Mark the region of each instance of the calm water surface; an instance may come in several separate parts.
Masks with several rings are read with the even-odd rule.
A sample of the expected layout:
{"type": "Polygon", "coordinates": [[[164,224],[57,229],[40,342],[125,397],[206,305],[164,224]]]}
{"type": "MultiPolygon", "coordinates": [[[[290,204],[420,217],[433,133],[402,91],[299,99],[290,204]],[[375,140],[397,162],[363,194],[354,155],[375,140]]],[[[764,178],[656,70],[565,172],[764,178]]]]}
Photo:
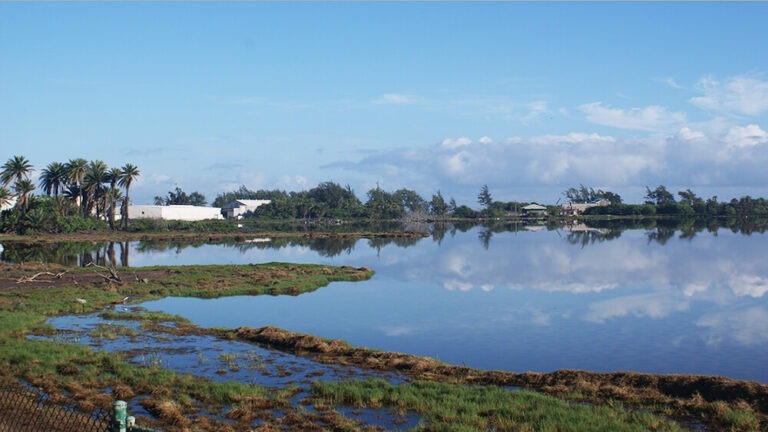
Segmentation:
{"type": "Polygon", "coordinates": [[[233,297],[211,300],[171,298],[145,303],[145,307],[182,315],[203,327],[272,326],[344,340],[360,346],[411,353],[478,368],[544,372],[558,369],[713,374],[768,383],[768,264],[768,239],[762,234],[744,235],[721,230],[716,234],[702,232],[692,238],[659,236],[656,231],[632,230],[608,237],[594,231],[546,230],[490,233],[481,227],[448,234],[441,239],[397,240],[401,244],[363,239],[336,243],[277,244],[269,241],[189,247],[150,246],[140,243],[129,244],[130,266],[220,263],[256,263],[277,261],[367,266],[377,271],[372,281],[334,284],[298,297],[233,297]]]}
{"type": "Polygon", "coordinates": [[[377,272],[372,281],[336,284],[298,297],[234,297],[212,300],[170,298],[145,304],[148,308],[184,315],[202,327],[274,326],[348,341],[356,345],[433,357],[447,362],[480,368],[516,371],[549,371],[566,368],[599,371],[631,370],[640,372],[712,374],[768,382],[768,264],[768,244],[764,235],[741,235],[722,230],[716,235],[704,232],[691,239],[671,238],[662,242],[652,240],[644,230],[625,231],[617,238],[582,243],[591,234],[562,231],[510,232],[494,234],[488,242],[482,228],[446,236],[439,242],[427,237],[406,248],[394,244],[372,247],[370,240],[356,240],[350,249],[333,256],[301,246],[239,248],[214,245],[158,252],[132,253],[132,265],[214,263],[246,263],[275,261],[310,262],[371,267],[377,272]]]}

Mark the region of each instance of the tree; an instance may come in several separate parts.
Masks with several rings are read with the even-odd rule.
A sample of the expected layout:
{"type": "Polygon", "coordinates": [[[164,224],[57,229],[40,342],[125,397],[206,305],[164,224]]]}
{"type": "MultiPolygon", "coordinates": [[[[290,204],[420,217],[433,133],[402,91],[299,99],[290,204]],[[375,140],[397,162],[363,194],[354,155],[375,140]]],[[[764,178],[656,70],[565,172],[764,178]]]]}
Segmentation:
{"type": "Polygon", "coordinates": [[[569,202],[574,203],[588,203],[594,200],[594,191],[592,188],[588,188],[581,183],[579,188],[572,187],[568,189],[563,193],[566,198],[569,202]]]}
{"type": "Polygon", "coordinates": [[[49,197],[53,193],[54,197],[58,197],[59,193],[64,187],[67,181],[66,175],[67,175],[65,164],[58,162],[52,162],[45,167],[41,172],[40,179],[40,185],[49,197]]]}
{"type": "Polygon", "coordinates": [[[488,188],[487,184],[483,185],[477,197],[478,202],[486,211],[490,209],[493,204],[493,200],[488,188]]]}
{"type": "Polygon", "coordinates": [[[24,178],[27,178],[34,168],[29,161],[23,156],[14,156],[7,161],[3,166],[3,168],[0,172],[0,183],[4,186],[8,186],[13,180],[17,183],[21,182],[24,178]]]}
{"type": "Polygon", "coordinates": [[[188,199],[189,205],[198,206],[205,206],[207,202],[205,196],[199,192],[195,191],[190,194],[188,199]]]}
{"type": "Polygon", "coordinates": [[[448,206],[445,201],[439,189],[436,194],[433,195],[429,205],[430,207],[430,213],[437,216],[445,216],[448,211],[448,206]]]}
{"type": "Polygon", "coordinates": [[[622,204],[623,201],[620,195],[609,191],[602,192],[601,190],[602,194],[601,198],[602,198],[608,201],[611,205],[615,205],[622,204]]]}
{"type": "Polygon", "coordinates": [[[125,189],[125,193],[121,212],[122,224],[124,229],[128,228],[129,221],[128,214],[128,208],[130,204],[129,195],[130,188],[133,182],[140,174],[139,168],[132,164],[128,163],[121,168],[117,184],[125,189]]]}
{"type": "Polygon", "coordinates": [[[652,191],[646,185],[646,199],[648,203],[658,205],[656,206],[670,204],[676,203],[673,194],[667,191],[667,190],[662,184],[652,191]]]}
{"type": "Polygon", "coordinates": [[[14,187],[16,194],[17,198],[16,207],[21,210],[22,213],[25,213],[28,207],[29,203],[29,196],[31,192],[35,189],[35,184],[29,179],[25,178],[21,180],[16,182],[14,187]]]}
{"type": "Polygon", "coordinates": [[[466,205],[462,205],[457,207],[456,207],[452,214],[457,218],[468,219],[477,218],[477,213],[466,205]]]}
{"type": "Polygon", "coordinates": [[[122,191],[116,188],[111,188],[105,192],[106,212],[110,229],[115,229],[115,225],[116,213],[117,207],[123,197],[122,191]]]}
{"type": "Polygon", "coordinates": [[[324,182],[307,192],[306,197],[314,201],[316,208],[317,216],[327,215],[331,217],[342,218],[351,217],[357,215],[361,212],[362,204],[356,196],[349,185],[343,187],[336,183],[332,182],[324,182]]]}
{"type": "Polygon", "coordinates": [[[428,209],[428,203],[416,192],[410,189],[402,188],[393,193],[394,197],[400,202],[404,210],[411,212],[426,212],[428,209]]]}
{"type": "Polygon", "coordinates": [[[690,189],[686,189],[685,191],[678,191],[678,195],[681,197],[680,203],[686,205],[693,207],[696,204],[700,204],[704,201],[699,197],[690,189]]]}
{"type": "Polygon", "coordinates": [[[104,196],[107,189],[103,185],[109,182],[108,171],[108,167],[105,162],[98,160],[93,160],[88,164],[82,185],[83,201],[82,206],[83,216],[88,216],[95,209],[97,220],[103,216],[105,207],[104,196]]]}
{"type": "Polygon", "coordinates": [[[595,190],[594,188],[580,184],[579,188],[572,187],[566,190],[563,194],[570,203],[592,203],[599,200],[605,200],[610,202],[610,204],[622,204],[622,199],[619,195],[609,191],[604,191],[600,189],[595,190]]]}
{"type": "Polygon", "coordinates": [[[396,219],[402,217],[404,212],[402,204],[394,195],[383,190],[378,186],[372,189],[367,193],[368,199],[365,205],[366,212],[370,218],[381,219],[396,219]]]}
{"type": "Polygon", "coordinates": [[[69,189],[71,198],[75,201],[76,205],[81,206],[83,199],[83,191],[82,184],[84,180],[88,164],[87,160],[80,158],[75,159],[70,159],[65,165],[67,179],[69,183],[68,188],[69,189]]]}
{"type": "Polygon", "coordinates": [[[185,193],[178,185],[173,191],[169,191],[167,197],[156,196],[154,199],[155,205],[205,205],[206,200],[204,195],[196,191],[190,194],[185,193]]]}
{"type": "Polygon", "coordinates": [[[458,207],[458,206],[454,197],[451,197],[448,207],[448,213],[450,214],[454,214],[458,207]]]}

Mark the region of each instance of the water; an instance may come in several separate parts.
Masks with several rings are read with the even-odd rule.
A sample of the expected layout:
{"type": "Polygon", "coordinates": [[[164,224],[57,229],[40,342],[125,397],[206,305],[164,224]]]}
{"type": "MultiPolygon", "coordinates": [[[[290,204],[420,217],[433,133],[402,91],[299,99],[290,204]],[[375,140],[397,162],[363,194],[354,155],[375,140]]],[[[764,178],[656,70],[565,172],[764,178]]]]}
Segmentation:
{"type": "Polygon", "coordinates": [[[485,369],[546,372],[559,369],[711,374],[768,383],[768,269],[768,243],[764,234],[743,235],[720,229],[718,233],[700,232],[694,236],[673,230],[632,230],[613,232],[580,229],[494,232],[480,227],[429,238],[392,241],[355,240],[335,241],[281,240],[188,247],[134,243],[127,245],[131,266],[285,261],[371,267],[377,273],[370,282],[338,283],[298,297],[234,297],[211,300],[170,298],[144,303],[145,307],[185,316],[202,327],[277,326],[288,330],[347,340],[355,345],[427,356],[451,363],[485,369]]]}

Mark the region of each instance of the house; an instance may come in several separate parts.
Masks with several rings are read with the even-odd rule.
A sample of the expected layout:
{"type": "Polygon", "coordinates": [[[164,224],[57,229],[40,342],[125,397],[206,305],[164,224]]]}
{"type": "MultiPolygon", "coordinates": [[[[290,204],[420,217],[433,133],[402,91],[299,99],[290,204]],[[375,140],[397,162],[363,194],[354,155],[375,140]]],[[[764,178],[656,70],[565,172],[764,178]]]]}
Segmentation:
{"type": "Polygon", "coordinates": [[[522,208],[524,216],[546,216],[547,208],[543,206],[536,204],[532,204],[522,208]]]}
{"type": "Polygon", "coordinates": [[[588,203],[569,203],[565,204],[561,207],[563,214],[568,215],[578,215],[582,214],[585,210],[592,207],[601,206],[606,206],[610,204],[610,202],[606,200],[599,200],[594,202],[588,203]]]}
{"type": "Polygon", "coordinates": [[[128,207],[128,213],[129,219],[154,219],[173,220],[194,221],[210,219],[222,219],[221,209],[216,207],[209,207],[185,205],[171,205],[167,206],[151,205],[133,205],[128,207]]]}
{"type": "Polygon", "coordinates": [[[252,212],[261,205],[269,204],[272,200],[253,200],[239,199],[231,202],[222,207],[221,212],[224,217],[228,219],[233,218],[242,218],[245,213],[252,212]]]}

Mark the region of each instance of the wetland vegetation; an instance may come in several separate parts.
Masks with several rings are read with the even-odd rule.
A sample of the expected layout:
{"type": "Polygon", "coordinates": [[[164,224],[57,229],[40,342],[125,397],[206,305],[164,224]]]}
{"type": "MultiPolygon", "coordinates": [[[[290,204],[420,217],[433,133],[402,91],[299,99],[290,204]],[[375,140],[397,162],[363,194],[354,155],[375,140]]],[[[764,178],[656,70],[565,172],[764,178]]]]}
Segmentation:
{"type": "MultiPolygon", "coordinates": [[[[107,406],[115,398],[127,399],[143,413],[142,424],[173,430],[244,430],[253,426],[267,431],[276,426],[299,430],[376,428],[376,422],[367,425],[354,415],[360,411],[381,409],[394,414],[387,427],[414,426],[413,417],[426,430],[474,430],[492,428],[512,430],[684,430],[686,419],[697,418],[696,422],[737,430],[755,430],[765,418],[766,386],[741,381],[647,376],[585,373],[521,374],[477,370],[416,356],[353,347],[346,342],[293,333],[273,328],[249,329],[199,328],[183,317],[140,310],[130,313],[115,309],[140,300],[170,296],[293,295],[310,292],[333,281],[368,280],[374,272],[365,268],[286,264],[156,267],[115,270],[122,280],[109,280],[110,274],[99,268],[75,268],[27,263],[23,266],[2,264],[3,289],[0,295],[0,324],[3,349],[0,358],[6,380],[19,379],[84,410],[107,406]],[[161,355],[146,352],[139,363],[127,361],[123,356],[64,341],[46,322],[47,317],[100,312],[102,320],[140,322],[139,332],[166,333],[168,338],[197,334],[228,340],[240,340],[260,346],[300,355],[322,363],[349,365],[373,371],[392,371],[403,377],[393,382],[379,378],[315,380],[274,388],[234,381],[206,379],[165,369],[161,355]],[[510,390],[510,386],[529,388],[538,392],[510,390]],[[17,281],[39,275],[28,283],[17,281]],[[680,425],[669,418],[683,419],[680,425]]],[[[119,325],[99,328],[90,338],[135,338],[138,332],[119,325]]],[[[237,355],[229,355],[222,362],[237,369],[237,355]]]]}

